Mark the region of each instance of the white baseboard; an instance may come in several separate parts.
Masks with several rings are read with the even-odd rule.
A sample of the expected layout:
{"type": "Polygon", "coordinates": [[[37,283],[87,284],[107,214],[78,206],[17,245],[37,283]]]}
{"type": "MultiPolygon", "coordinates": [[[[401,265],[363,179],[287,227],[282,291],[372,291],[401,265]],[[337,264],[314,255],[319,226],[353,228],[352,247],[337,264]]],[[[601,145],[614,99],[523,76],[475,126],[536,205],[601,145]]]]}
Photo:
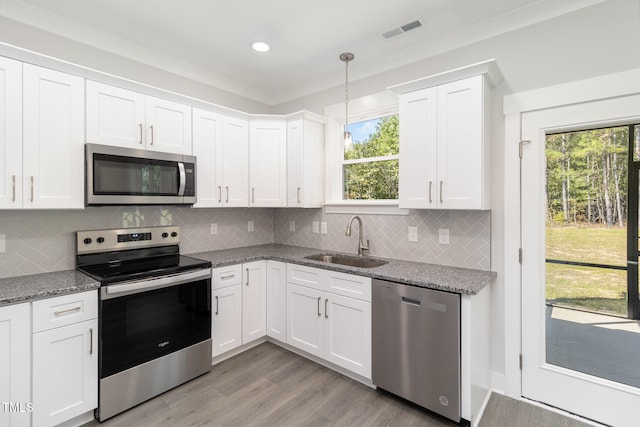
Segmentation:
{"type": "Polygon", "coordinates": [[[491,385],[492,391],[498,394],[504,395],[505,385],[506,381],[505,379],[505,375],[500,373],[495,372],[491,372],[491,385]]]}

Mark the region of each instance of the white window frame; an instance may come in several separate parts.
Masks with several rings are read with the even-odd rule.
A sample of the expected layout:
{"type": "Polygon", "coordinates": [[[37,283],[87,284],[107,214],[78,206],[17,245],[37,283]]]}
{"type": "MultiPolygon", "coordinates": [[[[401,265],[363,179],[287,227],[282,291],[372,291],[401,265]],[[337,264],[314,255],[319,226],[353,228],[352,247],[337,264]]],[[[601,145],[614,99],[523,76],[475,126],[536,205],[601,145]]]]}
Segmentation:
{"type": "MultiPolygon", "coordinates": [[[[325,166],[326,191],[324,208],[326,213],[377,214],[387,214],[408,215],[408,210],[398,208],[398,200],[343,200],[343,164],[369,162],[377,160],[389,160],[398,156],[386,156],[382,158],[373,158],[345,161],[343,141],[342,137],[345,123],[345,107],[344,103],[330,105],[325,108],[325,116],[327,120],[325,153],[326,157],[325,166]]],[[[386,91],[354,99],[349,101],[349,123],[351,123],[398,114],[398,96],[386,91]]]]}

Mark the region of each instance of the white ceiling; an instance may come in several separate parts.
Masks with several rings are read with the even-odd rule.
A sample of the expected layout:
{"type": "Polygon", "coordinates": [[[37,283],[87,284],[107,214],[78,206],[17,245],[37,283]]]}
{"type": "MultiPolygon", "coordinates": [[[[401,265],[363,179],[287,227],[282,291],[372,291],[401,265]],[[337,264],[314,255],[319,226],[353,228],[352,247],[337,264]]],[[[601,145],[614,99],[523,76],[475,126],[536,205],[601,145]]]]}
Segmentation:
{"type": "Polygon", "coordinates": [[[358,79],[426,58],[433,55],[585,7],[604,0],[263,0],[0,0],[0,15],[129,58],[268,104],[275,105],[342,84],[344,80],[344,64],[337,57],[346,50],[355,54],[355,60],[349,65],[350,79],[358,79]],[[382,33],[410,22],[420,18],[423,27],[390,39],[382,38],[382,33]],[[250,44],[258,39],[272,44],[271,52],[259,54],[251,50],[250,44]]]}

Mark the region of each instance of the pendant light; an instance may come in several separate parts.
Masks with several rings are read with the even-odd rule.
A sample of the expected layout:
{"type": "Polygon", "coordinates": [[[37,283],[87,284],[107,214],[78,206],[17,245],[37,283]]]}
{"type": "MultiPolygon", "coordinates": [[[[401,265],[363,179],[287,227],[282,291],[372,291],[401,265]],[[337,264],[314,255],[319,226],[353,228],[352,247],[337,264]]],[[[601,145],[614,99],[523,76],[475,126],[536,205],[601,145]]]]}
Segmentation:
{"type": "Polygon", "coordinates": [[[345,62],[345,121],[343,137],[345,150],[351,148],[353,143],[351,133],[347,129],[349,116],[348,113],[348,105],[349,101],[348,88],[348,63],[354,59],[354,54],[346,52],[339,55],[341,61],[345,62]]]}

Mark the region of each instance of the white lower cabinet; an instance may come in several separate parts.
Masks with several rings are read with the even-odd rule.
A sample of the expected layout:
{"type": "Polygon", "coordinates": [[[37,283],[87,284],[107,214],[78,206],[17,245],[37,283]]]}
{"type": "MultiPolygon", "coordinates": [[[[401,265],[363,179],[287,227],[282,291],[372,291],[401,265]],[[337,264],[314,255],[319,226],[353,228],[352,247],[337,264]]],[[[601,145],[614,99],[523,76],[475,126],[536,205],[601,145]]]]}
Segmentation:
{"type": "Polygon", "coordinates": [[[238,347],[242,344],[242,275],[241,264],[217,268],[212,271],[212,343],[213,341],[212,353],[213,357],[217,356],[238,347]]]}
{"type": "Polygon", "coordinates": [[[214,357],[240,346],[242,343],[242,289],[240,284],[239,284],[212,291],[213,298],[212,333],[213,349],[212,354],[214,357]]]}
{"type": "Polygon", "coordinates": [[[31,411],[33,407],[31,403],[31,362],[30,358],[31,350],[30,303],[24,303],[0,308],[0,359],[0,406],[0,426],[13,427],[26,427],[30,425],[31,419],[31,411]]]}
{"type": "Polygon", "coordinates": [[[302,350],[369,379],[371,378],[371,308],[370,295],[371,279],[363,277],[292,264],[287,264],[287,343],[302,350]],[[340,282],[343,286],[335,286],[336,282],[340,282]],[[361,299],[351,295],[362,295],[361,299]]]}
{"type": "Polygon", "coordinates": [[[267,290],[266,277],[266,261],[262,260],[243,264],[242,306],[243,310],[242,321],[242,343],[244,344],[263,337],[266,335],[266,306],[267,302],[266,295],[267,290]]]}
{"type": "Polygon", "coordinates": [[[267,321],[266,319],[267,336],[282,342],[286,342],[286,264],[278,261],[268,260],[266,263],[267,273],[267,305],[266,309],[267,321]]]}
{"type": "Polygon", "coordinates": [[[32,426],[54,426],[97,408],[98,378],[98,333],[97,310],[97,291],[91,291],[37,301],[33,302],[33,400],[32,426]]]}

